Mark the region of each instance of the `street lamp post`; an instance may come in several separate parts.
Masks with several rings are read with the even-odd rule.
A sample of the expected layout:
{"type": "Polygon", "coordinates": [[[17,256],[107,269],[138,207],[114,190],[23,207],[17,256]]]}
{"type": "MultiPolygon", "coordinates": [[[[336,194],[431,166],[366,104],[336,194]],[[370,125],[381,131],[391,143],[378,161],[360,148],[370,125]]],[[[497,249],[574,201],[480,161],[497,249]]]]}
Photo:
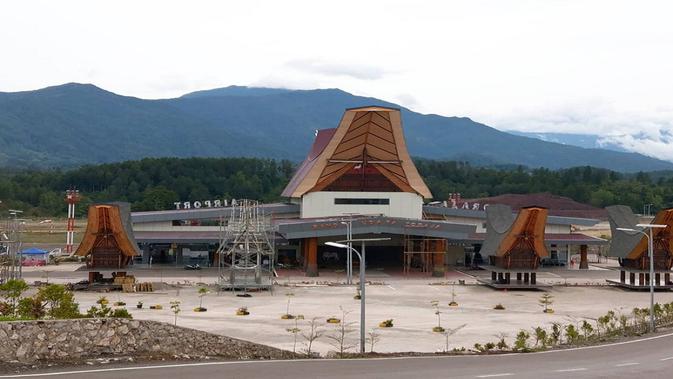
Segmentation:
{"type": "MultiPolygon", "coordinates": [[[[352,247],[352,243],[353,242],[348,242],[349,249],[347,250],[346,263],[346,284],[352,284],[352,253],[351,251],[352,247]]],[[[352,239],[352,219],[348,219],[347,221],[343,221],[340,223],[346,225],[346,239],[349,241],[352,239]]]]}
{"type": "Polygon", "coordinates": [[[668,225],[654,224],[637,224],[636,227],[648,229],[649,234],[641,230],[629,228],[617,228],[617,230],[627,232],[634,232],[642,234],[647,238],[648,242],[649,270],[650,302],[650,332],[655,332],[654,301],[654,275],[653,238],[652,229],[657,228],[666,228],[668,225]]]}
{"type": "Polygon", "coordinates": [[[365,354],[365,306],[366,302],[365,285],[365,242],[370,241],[386,241],[391,239],[389,238],[366,238],[364,239],[360,239],[335,242],[326,242],[325,245],[345,249],[349,252],[353,252],[358,256],[360,263],[359,277],[360,283],[360,303],[361,307],[360,314],[360,352],[365,354]],[[339,242],[345,242],[351,244],[358,241],[362,244],[361,250],[362,254],[351,246],[339,242]]]}
{"type": "Polygon", "coordinates": [[[329,246],[345,249],[350,252],[354,252],[358,256],[360,263],[360,271],[359,275],[360,285],[360,301],[361,305],[360,318],[360,352],[363,353],[365,352],[365,297],[366,299],[365,290],[365,274],[364,251],[364,241],[363,244],[362,255],[354,248],[348,245],[343,244],[334,242],[326,242],[325,244],[329,246]]]}

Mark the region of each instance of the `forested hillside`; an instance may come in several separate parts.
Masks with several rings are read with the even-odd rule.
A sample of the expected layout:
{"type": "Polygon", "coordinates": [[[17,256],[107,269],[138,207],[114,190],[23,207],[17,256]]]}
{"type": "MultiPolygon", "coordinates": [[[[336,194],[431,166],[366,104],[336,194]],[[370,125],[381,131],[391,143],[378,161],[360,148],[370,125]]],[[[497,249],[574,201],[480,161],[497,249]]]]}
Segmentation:
{"type": "MultiPolygon", "coordinates": [[[[248,158],[165,158],[149,159],[84,167],[68,171],[21,171],[0,173],[0,211],[6,215],[6,209],[22,209],[30,216],[64,216],[65,206],[63,199],[64,190],[72,186],[78,188],[85,198],[78,210],[81,216],[89,203],[107,201],[130,201],[134,210],[150,210],[171,209],[176,201],[234,198],[251,198],[268,202],[282,200],[279,195],[293,173],[294,165],[288,161],[248,158]]],[[[582,167],[556,171],[545,169],[528,170],[522,167],[502,170],[474,167],[465,163],[416,159],[417,166],[437,200],[447,199],[449,193],[459,192],[466,198],[492,196],[507,193],[526,193],[549,192],[601,207],[613,204],[627,204],[639,212],[644,204],[653,203],[655,210],[673,206],[673,178],[661,176],[654,182],[646,173],[626,175],[602,169],[582,167]]]]}
{"type": "MultiPolygon", "coordinates": [[[[230,87],[192,93],[176,99],[148,100],[118,95],[94,86],[72,83],[33,91],[0,94],[0,167],[29,168],[70,168],[88,164],[116,162],[153,157],[249,157],[302,160],[312,144],[315,130],[336,127],[346,108],[376,105],[400,107],[380,99],[357,96],[338,89],[292,90],[265,88],[230,87]]],[[[465,117],[447,117],[430,114],[421,114],[402,107],[405,140],[412,156],[434,159],[467,161],[486,166],[508,164],[556,169],[587,165],[625,172],[672,170],[673,163],[637,154],[564,145],[505,133],[465,117]]]]}

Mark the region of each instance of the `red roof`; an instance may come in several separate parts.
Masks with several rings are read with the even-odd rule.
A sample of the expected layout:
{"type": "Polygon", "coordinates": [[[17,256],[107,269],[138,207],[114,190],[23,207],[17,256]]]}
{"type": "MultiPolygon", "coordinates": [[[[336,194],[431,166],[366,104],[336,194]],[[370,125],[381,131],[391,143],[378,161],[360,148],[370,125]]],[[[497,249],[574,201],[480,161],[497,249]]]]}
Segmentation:
{"type": "Polygon", "coordinates": [[[329,143],[337,129],[335,128],[326,129],[318,130],[309,154],[299,167],[295,173],[291,180],[282,192],[282,197],[291,197],[293,192],[295,191],[297,187],[303,180],[315,163],[317,158],[329,143]]]}
{"type": "Polygon", "coordinates": [[[525,194],[505,194],[486,198],[464,199],[459,199],[456,205],[460,208],[465,203],[471,204],[478,203],[482,205],[487,204],[500,204],[509,205],[514,211],[531,206],[540,206],[548,209],[550,216],[571,217],[601,219],[607,219],[607,210],[595,207],[591,205],[578,202],[570,198],[551,194],[545,191],[545,193],[525,194]]]}

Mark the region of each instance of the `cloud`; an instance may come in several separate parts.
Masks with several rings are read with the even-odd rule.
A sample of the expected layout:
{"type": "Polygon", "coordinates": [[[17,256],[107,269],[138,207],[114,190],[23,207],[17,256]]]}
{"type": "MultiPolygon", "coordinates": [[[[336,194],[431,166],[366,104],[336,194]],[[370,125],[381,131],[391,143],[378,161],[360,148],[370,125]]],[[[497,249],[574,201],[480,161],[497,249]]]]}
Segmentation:
{"type": "Polygon", "coordinates": [[[382,79],[386,72],[378,66],[358,64],[336,63],[313,59],[301,59],[299,60],[293,60],[286,62],[284,66],[291,69],[304,72],[326,76],[345,76],[362,80],[375,80],[382,79]]]}
{"type": "Polygon", "coordinates": [[[503,130],[512,130],[534,132],[572,133],[595,135],[599,137],[598,142],[603,145],[617,145],[627,150],[660,159],[673,161],[673,108],[667,107],[657,107],[626,109],[615,104],[602,101],[590,100],[581,103],[569,104],[560,107],[531,109],[527,111],[493,118],[490,122],[503,130]]]}
{"type": "Polygon", "coordinates": [[[412,95],[408,93],[401,93],[396,96],[396,100],[402,105],[408,108],[412,108],[418,105],[419,105],[419,103],[417,99],[412,95]]]}
{"type": "Polygon", "coordinates": [[[656,158],[668,160],[673,162],[673,138],[661,138],[666,133],[662,133],[661,137],[656,139],[650,138],[638,138],[632,135],[610,136],[602,138],[602,142],[607,143],[612,143],[620,146],[629,151],[633,151],[656,158]]]}

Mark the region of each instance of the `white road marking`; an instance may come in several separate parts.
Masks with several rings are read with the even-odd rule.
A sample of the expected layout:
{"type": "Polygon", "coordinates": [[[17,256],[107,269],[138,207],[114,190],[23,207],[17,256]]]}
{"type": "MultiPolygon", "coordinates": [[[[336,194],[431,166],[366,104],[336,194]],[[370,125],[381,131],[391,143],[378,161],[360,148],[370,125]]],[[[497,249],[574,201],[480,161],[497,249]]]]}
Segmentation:
{"type": "Polygon", "coordinates": [[[661,361],[665,361],[672,360],[673,358],[673,357],[666,357],[668,358],[663,358],[659,360],[661,361]]]}
{"type": "MultiPolygon", "coordinates": [[[[637,343],[644,342],[657,339],[669,337],[673,336],[673,333],[668,333],[666,334],[660,335],[646,338],[606,344],[588,346],[566,349],[555,350],[551,350],[529,353],[511,353],[518,355],[522,354],[531,355],[547,354],[563,352],[594,349],[610,347],[615,346],[625,345],[637,343]]],[[[508,354],[503,355],[498,356],[504,356],[508,354]]]]}
{"type": "Polygon", "coordinates": [[[572,372],[581,371],[585,371],[588,369],[586,368],[573,368],[571,369],[564,369],[554,370],[557,372],[572,372]]]}
{"type": "Polygon", "coordinates": [[[393,290],[396,290],[393,286],[389,285],[386,286],[393,290]]]}
{"type": "MultiPolygon", "coordinates": [[[[373,358],[363,359],[359,358],[345,359],[321,359],[319,360],[313,359],[279,360],[257,361],[243,361],[209,362],[180,364],[139,366],[114,368],[72,371],[41,373],[30,374],[8,375],[0,376],[0,379],[5,378],[37,377],[46,376],[72,375],[84,373],[90,373],[120,371],[187,367],[242,364],[263,364],[309,362],[342,361],[357,361],[361,362],[389,360],[420,359],[472,359],[477,360],[489,358],[478,355],[454,355],[450,356],[392,357],[384,358],[373,358]]],[[[593,349],[630,344],[649,341],[673,336],[673,332],[661,335],[640,339],[614,343],[558,350],[553,350],[530,353],[516,353],[497,355],[491,356],[494,358],[500,358],[517,355],[531,355],[562,353],[570,351],[593,349]]],[[[504,376],[514,375],[509,374],[497,374],[504,376]]],[[[673,359],[673,357],[661,359],[668,360],[673,359]]]]}
{"type": "Polygon", "coordinates": [[[635,362],[630,362],[628,363],[624,363],[615,365],[615,367],[623,367],[628,366],[639,365],[639,363],[635,362]]]}
{"type": "Polygon", "coordinates": [[[478,378],[485,378],[496,377],[511,376],[515,374],[509,373],[500,373],[498,374],[491,374],[475,376],[478,378]]]}

